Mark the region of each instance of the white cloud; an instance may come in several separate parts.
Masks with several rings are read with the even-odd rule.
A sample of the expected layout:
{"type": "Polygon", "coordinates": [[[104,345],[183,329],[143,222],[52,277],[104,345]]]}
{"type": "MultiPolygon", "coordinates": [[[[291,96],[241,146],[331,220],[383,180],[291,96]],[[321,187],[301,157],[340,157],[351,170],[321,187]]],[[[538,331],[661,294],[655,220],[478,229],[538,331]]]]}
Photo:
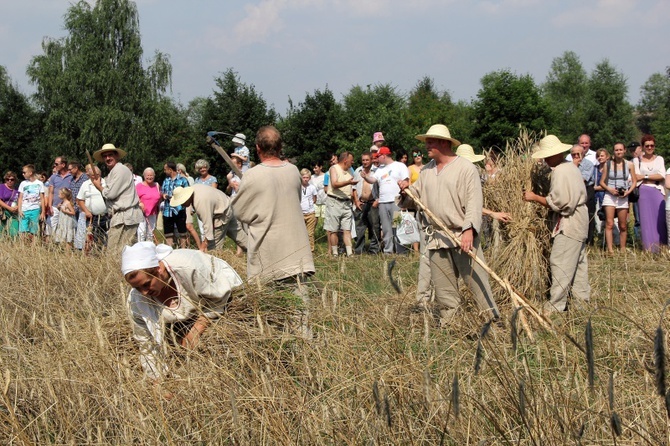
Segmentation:
{"type": "Polygon", "coordinates": [[[521,9],[527,8],[541,4],[540,0],[487,0],[479,2],[477,6],[479,10],[490,15],[495,15],[509,13],[521,9]]]}

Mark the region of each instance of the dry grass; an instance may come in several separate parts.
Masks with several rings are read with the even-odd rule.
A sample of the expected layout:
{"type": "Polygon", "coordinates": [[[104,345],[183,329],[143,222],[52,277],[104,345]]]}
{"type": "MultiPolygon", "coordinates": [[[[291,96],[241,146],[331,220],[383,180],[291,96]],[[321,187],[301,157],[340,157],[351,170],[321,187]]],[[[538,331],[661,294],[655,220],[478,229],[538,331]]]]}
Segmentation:
{"type": "Polygon", "coordinates": [[[506,212],[512,215],[512,222],[499,226],[499,236],[503,241],[494,245],[487,255],[490,266],[502,277],[508,278],[519,293],[527,298],[539,300],[545,296],[544,291],[549,287],[549,274],[548,255],[550,248],[550,233],[547,223],[547,209],[536,204],[524,202],[521,198],[524,190],[530,190],[545,196],[549,190],[548,168],[530,157],[533,145],[543,136],[521,130],[519,138],[506,146],[505,155],[501,156],[498,163],[500,169],[495,178],[484,185],[485,208],[506,212]],[[508,259],[516,259],[512,263],[508,259]]]}
{"type": "MultiPolygon", "coordinates": [[[[416,268],[413,258],[399,258],[393,274],[400,274],[404,292],[396,295],[388,281],[384,258],[332,259],[317,257],[322,292],[312,300],[312,324],[319,337],[308,344],[281,331],[282,302],[266,291],[250,288],[233,302],[226,317],[208,331],[198,351],[170,350],[171,370],[178,376],[167,380],[160,391],[143,380],[123,303],[127,289],[122,283],[117,259],[88,258],[0,241],[2,299],[0,303],[0,444],[535,444],[667,444],[669,433],[663,399],[657,395],[654,374],[654,334],[670,283],[667,276],[670,259],[639,254],[610,258],[591,253],[592,312],[571,314],[556,320],[562,334],[539,333],[534,344],[520,334],[518,351],[512,349],[509,330],[494,326],[481,341],[480,373],[474,371],[478,340],[465,335],[478,333],[481,327],[474,310],[466,311],[460,329],[438,330],[429,315],[408,311],[413,300],[416,268]],[[586,356],[566,339],[566,333],[583,344],[585,326],[591,317],[594,359],[594,388],[589,390],[586,356]],[[621,436],[615,439],[611,425],[615,415],[620,418],[621,436]],[[163,390],[175,394],[170,401],[162,397],[163,390]]],[[[243,262],[226,252],[224,258],[243,272],[243,262]]],[[[503,304],[502,311],[509,319],[512,309],[503,304]]]]}

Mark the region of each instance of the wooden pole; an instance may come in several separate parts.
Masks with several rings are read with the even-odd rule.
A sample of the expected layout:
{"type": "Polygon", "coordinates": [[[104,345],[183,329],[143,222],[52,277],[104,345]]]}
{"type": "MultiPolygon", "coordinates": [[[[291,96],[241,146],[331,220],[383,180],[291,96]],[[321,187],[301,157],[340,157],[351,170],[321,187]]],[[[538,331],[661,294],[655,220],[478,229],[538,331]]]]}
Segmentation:
{"type": "Polygon", "coordinates": [[[230,157],[216,142],[212,137],[208,136],[206,140],[208,144],[216,150],[223,158],[236,175],[241,179],[243,175],[235,163],[233,163],[230,157]]]}
{"type": "MultiPolygon", "coordinates": [[[[520,306],[527,310],[544,328],[552,332],[555,332],[552,322],[541,313],[536,310],[532,304],[515,290],[508,281],[501,278],[481,259],[477,257],[476,252],[471,251],[466,253],[478,264],[496,281],[506,290],[510,293],[513,302],[516,306],[520,306]]],[[[433,223],[438,229],[445,233],[448,238],[460,248],[461,244],[460,239],[435,215],[407,188],[404,191],[425,214],[433,223]]],[[[529,328],[526,325],[524,328],[531,337],[529,328]]]]}

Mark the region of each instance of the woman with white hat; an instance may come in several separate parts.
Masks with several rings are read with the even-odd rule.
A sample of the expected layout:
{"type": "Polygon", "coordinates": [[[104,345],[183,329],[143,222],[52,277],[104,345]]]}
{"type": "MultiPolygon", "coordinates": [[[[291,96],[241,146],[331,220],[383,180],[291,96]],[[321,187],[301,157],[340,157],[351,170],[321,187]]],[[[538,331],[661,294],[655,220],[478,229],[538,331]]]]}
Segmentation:
{"type": "Polygon", "coordinates": [[[532,154],[533,159],[542,159],[552,170],[549,194],[545,197],[529,191],[524,191],[523,200],[537,203],[551,210],[553,229],[552,234],[553,242],[550,258],[551,280],[550,301],[545,304],[545,312],[566,311],[568,291],[572,288],[572,297],[582,304],[590,300],[590,287],[588,279],[588,265],[586,247],[589,219],[586,203],[587,193],[580,170],[571,162],[565,162],[565,152],[571,149],[572,145],[562,143],[555,135],[548,135],[539,142],[539,150],[532,154]]]}
{"type": "Polygon", "coordinates": [[[133,287],[128,296],[127,303],[135,340],[140,344],[140,361],[146,375],[153,379],[160,379],[167,371],[162,346],[167,336],[172,335],[174,340],[183,347],[191,349],[196,346],[202,334],[212,321],[221,316],[231,296],[233,290],[242,284],[241,278],[225,261],[196,250],[186,249],[174,250],[166,245],[156,245],[147,241],[124,247],[122,252],[121,267],[125,280],[133,287]]]}

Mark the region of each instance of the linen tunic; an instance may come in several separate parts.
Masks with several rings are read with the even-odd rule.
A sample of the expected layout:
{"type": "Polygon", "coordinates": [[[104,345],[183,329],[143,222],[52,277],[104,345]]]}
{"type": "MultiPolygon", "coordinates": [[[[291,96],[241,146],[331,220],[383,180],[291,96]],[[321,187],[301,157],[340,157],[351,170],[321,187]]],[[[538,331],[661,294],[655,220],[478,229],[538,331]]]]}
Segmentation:
{"type": "Polygon", "coordinates": [[[143,221],[144,217],[142,211],[139,206],[139,199],[136,192],[136,188],[133,174],[127,167],[118,162],[111,170],[106,178],[106,184],[102,190],[102,195],[105,199],[112,215],[110,222],[110,227],[125,225],[129,226],[136,225],[143,221]]]}
{"type": "Polygon", "coordinates": [[[551,174],[550,191],[546,198],[547,203],[552,212],[552,221],[553,225],[552,238],[561,233],[574,240],[583,242],[587,239],[589,218],[586,204],[587,194],[580,170],[570,162],[564,162],[556,167],[551,174]]]}
{"type": "MultiPolygon", "coordinates": [[[[483,198],[480,178],[476,167],[469,161],[461,157],[457,157],[438,172],[436,162],[432,159],[421,171],[418,180],[408,188],[429,209],[457,236],[464,230],[471,228],[479,235],[482,222],[482,216],[483,198]]],[[[458,247],[444,233],[436,229],[428,239],[426,248],[432,250],[458,247]]],[[[583,183],[580,178],[580,183],[583,188],[583,183]]]]}
{"type": "Polygon", "coordinates": [[[217,319],[223,312],[233,290],[242,284],[242,280],[232,267],[223,260],[196,250],[181,249],[173,251],[162,260],[174,282],[178,295],[178,305],[174,308],[169,308],[142,294],[135,289],[130,290],[127,300],[127,307],[132,325],[134,339],[139,343],[141,364],[147,376],[154,379],[159,378],[167,371],[165,364],[163,347],[165,335],[165,324],[187,321],[202,315],[210,319],[217,319]]]}
{"type": "Polygon", "coordinates": [[[263,281],[278,280],[304,273],[311,273],[315,271],[308,235],[300,205],[301,179],[298,169],[294,165],[287,163],[280,166],[268,166],[262,163],[245,172],[237,195],[232,200],[234,214],[237,219],[248,226],[247,257],[247,280],[256,279],[263,281]]]}
{"type": "Polygon", "coordinates": [[[230,211],[231,199],[223,192],[209,185],[201,184],[193,184],[193,202],[192,207],[198,217],[202,222],[202,235],[209,241],[214,240],[214,229],[224,225],[230,221],[230,215],[227,213],[230,211]]]}

